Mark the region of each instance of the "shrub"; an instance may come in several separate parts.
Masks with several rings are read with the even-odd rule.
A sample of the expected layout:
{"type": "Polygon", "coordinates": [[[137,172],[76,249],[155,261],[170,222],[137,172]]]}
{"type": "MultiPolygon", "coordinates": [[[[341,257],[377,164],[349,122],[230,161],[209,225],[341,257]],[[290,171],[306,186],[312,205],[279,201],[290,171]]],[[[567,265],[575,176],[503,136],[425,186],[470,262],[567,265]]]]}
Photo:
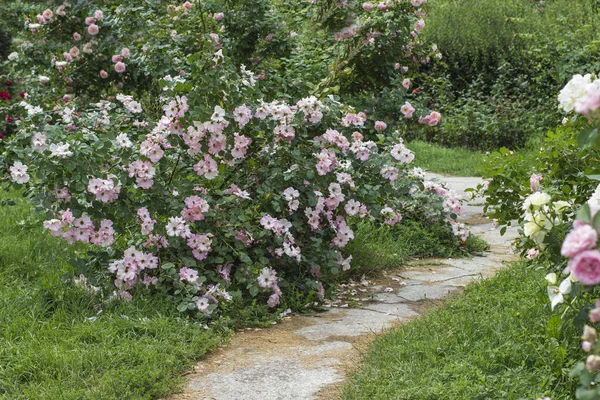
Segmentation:
{"type": "MultiPolygon", "coordinates": [[[[415,156],[404,146],[398,133],[381,121],[373,121],[339,102],[328,86],[337,83],[339,70],[315,87],[325,97],[306,96],[299,100],[269,100],[275,85],[263,86],[258,74],[229,55],[228,43],[243,43],[246,39],[219,33],[221,21],[210,4],[168,5],[166,15],[157,3],[145,8],[123,4],[99,11],[90,4],[47,10],[28,26],[29,36],[19,47],[19,58],[8,64],[13,75],[29,88],[25,100],[13,106],[22,116],[18,132],[7,142],[7,153],[0,162],[15,184],[25,184],[36,209],[45,216],[44,228],[70,242],[90,243],[90,252],[76,261],[80,285],[128,299],[134,290],[148,290],[173,299],[181,310],[207,316],[233,297],[258,297],[274,308],[287,288],[322,298],[328,286],[341,271],[349,269],[352,257],[342,251],[353,236],[353,226],[365,219],[394,226],[404,218],[441,223],[464,242],[469,233],[453,219],[462,208],[456,195],[437,185],[424,185],[422,174],[408,166],[415,156]],[[25,69],[36,71],[33,76],[18,75],[25,69]]],[[[361,16],[363,23],[354,35],[386,23],[382,17],[361,16]]],[[[410,22],[416,17],[402,6],[390,6],[389,19],[397,13],[410,22]]],[[[363,49],[362,39],[350,37],[336,49],[363,49]]],[[[440,115],[434,112],[420,118],[422,124],[436,125],[440,115]]],[[[383,38],[397,33],[394,24],[391,32],[382,32],[383,38]]],[[[375,57],[375,53],[366,47],[365,56],[375,57]]],[[[350,10],[362,10],[353,2],[350,10]]]]}

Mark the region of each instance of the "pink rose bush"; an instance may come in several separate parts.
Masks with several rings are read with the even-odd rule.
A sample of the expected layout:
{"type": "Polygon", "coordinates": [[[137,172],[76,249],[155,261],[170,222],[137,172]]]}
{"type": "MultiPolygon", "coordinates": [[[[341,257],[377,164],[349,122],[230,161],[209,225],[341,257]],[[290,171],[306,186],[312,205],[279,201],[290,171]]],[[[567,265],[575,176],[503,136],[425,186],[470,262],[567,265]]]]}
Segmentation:
{"type": "MultiPolygon", "coordinates": [[[[24,186],[45,216],[43,226],[50,234],[71,243],[85,243],[94,254],[82,260],[87,270],[83,277],[106,293],[127,300],[137,291],[168,294],[181,309],[207,318],[235,296],[258,297],[272,308],[279,306],[293,282],[295,289],[324,295],[341,271],[351,270],[352,255],[346,251],[358,223],[365,221],[393,226],[408,218],[440,223],[457,236],[457,243],[466,241],[470,233],[455,218],[463,210],[460,198],[439,184],[424,182],[422,171],[411,167],[415,156],[404,144],[399,132],[388,124],[340,102],[329,87],[296,97],[275,97],[267,79],[257,80],[254,66],[238,64],[223,51],[229,42],[226,26],[230,14],[213,13],[214,18],[196,2],[166,9],[174,28],[165,33],[149,22],[148,42],[137,41],[118,30],[131,11],[124,7],[117,12],[66,6],[49,18],[62,26],[68,45],[49,50],[39,76],[22,77],[32,83],[27,98],[17,105],[22,118],[18,133],[7,144],[7,155],[0,164],[9,182],[24,186]],[[197,36],[196,20],[187,16],[203,18],[208,30],[197,36]],[[152,47],[160,32],[167,42],[152,47]],[[174,53],[152,54],[168,47],[174,53]],[[69,101],[54,100],[58,92],[69,101]],[[144,62],[144,57],[154,57],[155,62],[144,62]],[[70,18],[79,9],[79,18],[70,18]]],[[[355,24],[342,34],[345,46],[353,36],[366,35],[363,24],[355,24]]],[[[49,23],[46,19],[33,29],[41,46],[49,23]]],[[[404,103],[402,123],[411,119],[416,107],[404,103]]],[[[440,113],[429,112],[427,125],[439,123],[440,113]]],[[[31,61],[40,56],[24,47],[23,52],[31,61]]],[[[369,10],[384,19],[382,6],[369,10]]],[[[371,37],[383,40],[388,33],[371,33],[371,37]]],[[[396,6],[384,4],[387,12],[396,6]]]]}

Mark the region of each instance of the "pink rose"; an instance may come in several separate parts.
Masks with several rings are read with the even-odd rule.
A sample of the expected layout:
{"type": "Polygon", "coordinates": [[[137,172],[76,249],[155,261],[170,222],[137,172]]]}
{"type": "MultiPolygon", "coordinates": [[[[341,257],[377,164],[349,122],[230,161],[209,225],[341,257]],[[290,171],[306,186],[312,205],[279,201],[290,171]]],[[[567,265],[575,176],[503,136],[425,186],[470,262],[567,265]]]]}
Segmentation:
{"type": "Polygon", "coordinates": [[[380,131],[382,131],[386,129],[387,127],[386,123],[382,121],[376,121],[375,124],[375,130],[380,131]]]}
{"type": "Polygon", "coordinates": [[[408,90],[411,84],[411,83],[410,79],[407,78],[403,80],[402,85],[404,88],[408,90]]]}
{"type": "Polygon", "coordinates": [[[101,78],[106,79],[108,77],[108,73],[104,70],[101,70],[99,74],[100,74],[101,78]]]}
{"type": "Polygon", "coordinates": [[[224,17],[224,13],[216,13],[215,15],[214,13],[213,19],[216,21],[221,21],[224,17]]]}
{"type": "Polygon", "coordinates": [[[114,68],[117,73],[121,73],[125,72],[126,68],[126,65],[122,62],[117,62],[114,67],[114,68]]]}
{"type": "Polygon", "coordinates": [[[539,186],[539,185],[543,178],[541,175],[536,175],[535,173],[531,175],[530,180],[530,187],[532,192],[536,192],[539,186]]]}
{"type": "Polygon", "coordinates": [[[124,58],[128,58],[130,55],[130,50],[128,48],[124,48],[121,50],[121,54],[124,58]]]}
{"type": "Polygon", "coordinates": [[[539,254],[539,250],[534,248],[532,248],[527,251],[526,259],[532,259],[538,256],[539,254]]]}
{"type": "Polygon", "coordinates": [[[436,111],[432,111],[429,116],[430,118],[428,124],[430,126],[435,126],[439,123],[441,119],[441,114],[438,112],[436,111]]]}
{"type": "Polygon", "coordinates": [[[600,283],[600,252],[597,250],[587,250],[580,253],[571,260],[569,264],[570,269],[578,280],[585,285],[595,285],[600,283]]]}
{"type": "Polygon", "coordinates": [[[124,58],[120,55],[113,55],[111,60],[112,60],[113,63],[117,63],[122,61],[123,59],[124,58]]]}
{"type": "Polygon", "coordinates": [[[373,9],[373,4],[369,2],[364,2],[362,6],[365,11],[369,11],[373,9]]]}
{"type": "Polygon", "coordinates": [[[95,24],[96,20],[94,17],[87,17],[85,20],[85,24],[87,25],[91,25],[95,24]]]}
{"type": "Polygon", "coordinates": [[[408,102],[406,102],[401,108],[400,110],[403,115],[404,118],[410,118],[412,117],[415,110],[415,108],[408,102]]]}
{"type": "Polygon", "coordinates": [[[80,41],[81,39],[81,35],[79,33],[75,32],[74,34],[73,32],[73,37],[75,41],[80,41]]]}
{"type": "Polygon", "coordinates": [[[583,251],[595,248],[597,241],[597,232],[593,227],[587,224],[578,226],[574,229],[566,236],[561,249],[561,254],[566,257],[573,258],[583,251]]]}
{"type": "Polygon", "coordinates": [[[88,28],[88,33],[93,36],[98,34],[99,30],[99,27],[96,25],[95,24],[91,24],[88,28]]]}

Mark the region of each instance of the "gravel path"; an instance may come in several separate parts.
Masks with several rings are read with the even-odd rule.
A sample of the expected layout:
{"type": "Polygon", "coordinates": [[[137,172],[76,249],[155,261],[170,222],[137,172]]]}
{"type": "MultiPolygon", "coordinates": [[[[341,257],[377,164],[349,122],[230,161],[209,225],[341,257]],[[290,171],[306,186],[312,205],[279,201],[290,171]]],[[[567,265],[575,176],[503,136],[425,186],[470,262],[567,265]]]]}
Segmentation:
{"type": "MultiPolygon", "coordinates": [[[[188,376],[183,393],[173,396],[169,400],[235,400],[300,400],[337,398],[347,372],[355,369],[373,337],[384,330],[417,317],[450,293],[458,291],[471,281],[490,277],[507,262],[517,257],[511,252],[510,241],[517,236],[516,229],[509,229],[503,237],[482,214],[482,207],[470,203],[462,220],[469,225],[472,232],[490,243],[490,250],[483,256],[470,259],[446,259],[415,261],[397,271],[390,270],[378,280],[360,282],[346,286],[345,290],[355,295],[362,304],[359,308],[333,308],[325,313],[314,315],[285,317],[281,323],[268,329],[251,329],[235,334],[228,345],[216,351],[206,360],[198,364],[194,372],[188,376]]],[[[447,177],[429,173],[427,179],[438,179],[459,193],[482,182],[479,178],[447,177]]]]}

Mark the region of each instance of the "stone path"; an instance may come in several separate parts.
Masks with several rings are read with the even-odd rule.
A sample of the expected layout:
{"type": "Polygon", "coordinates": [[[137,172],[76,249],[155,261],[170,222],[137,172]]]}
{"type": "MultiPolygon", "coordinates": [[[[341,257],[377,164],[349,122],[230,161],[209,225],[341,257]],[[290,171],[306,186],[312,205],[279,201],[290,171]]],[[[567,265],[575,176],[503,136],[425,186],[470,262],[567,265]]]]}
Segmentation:
{"type": "MultiPolygon", "coordinates": [[[[362,304],[359,308],[333,308],[325,313],[315,315],[285,317],[281,323],[268,329],[251,329],[235,334],[230,344],[216,351],[206,360],[198,364],[194,372],[188,376],[184,393],[173,396],[170,400],[234,400],[287,400],[332,399],[337,398],[347,372],[357,368],[363,353],[374,336],[386,329],[416,317],[431,307],[432,303],[463,287],[473,280],[490,277],[509,260],[516,258],[511,251],[510,242],[517,234],[514,228],[501,237],[498,230],[482,215],[482,207],[470,203],[462,220],[470,226],[472,232],[488,242],[491,249],[483,256],[470,259],[444,259],[413,262],[399,270],[387,272],[381,279],[349,285],[344,289],[358,297],[362,304]]],[[[444,177],[429,173],[427,179],[438,179],[446,182],[450,188],[460,193],[468,187],[474,187],[481,182],[479,178],[444,177]]]]}

